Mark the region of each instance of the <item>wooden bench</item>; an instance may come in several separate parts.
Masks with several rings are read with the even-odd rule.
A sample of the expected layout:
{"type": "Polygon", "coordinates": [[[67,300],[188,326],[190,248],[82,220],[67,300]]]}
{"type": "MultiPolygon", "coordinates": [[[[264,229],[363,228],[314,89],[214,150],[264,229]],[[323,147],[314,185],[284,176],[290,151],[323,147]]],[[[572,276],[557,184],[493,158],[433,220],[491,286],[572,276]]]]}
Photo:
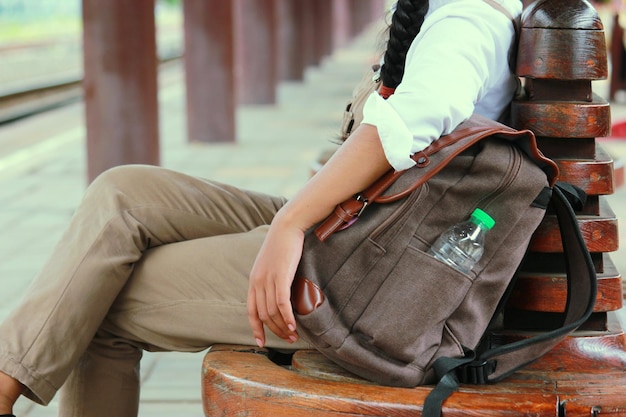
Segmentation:
{"type": "MultiPolygon", "coordinates": [[[[621,277],[607,254],[618,249],[617,219],[604,198],[615,189],[613,160],[594,139],[610,134],[610,104],[592,93],[591,81],[608,77],[606,50],[603,27],[594,9],[585,0],[539,0],[527,8],[523,17],[516,73],[524,80],[527,97],[512,104],[512,126],[534,130],[544,153],[556,160],[561,170],[561,180],[576,184],[588,193],[588,201],[577,217],[598,274],[598,296],[593,315],[582,328],[536,362],[499,383],[485,386],[463,386],[444,403],[443,416],[494,415],[521,416],[568,416],[626,415],[626,337],[612,313],[622,307],[621,277]]],[[[395,416],[420,415],[423,402],[431,387],[407,389],[378,386],[353,376],[332,364],[315,351],[298,351],[292,356],[246,346],[222,346],[213,346],[206,355],[203,367],[203,402],[206,415],[287,416],[361,416],[378,415],[395,416]]],[[[565,303],[566,284],[561,243],[555,217],[549,213],[535,234],[504,314],[504,326],[496,336],[506,339],[518,339],[553,326],[558,322],[565,303]]]]}

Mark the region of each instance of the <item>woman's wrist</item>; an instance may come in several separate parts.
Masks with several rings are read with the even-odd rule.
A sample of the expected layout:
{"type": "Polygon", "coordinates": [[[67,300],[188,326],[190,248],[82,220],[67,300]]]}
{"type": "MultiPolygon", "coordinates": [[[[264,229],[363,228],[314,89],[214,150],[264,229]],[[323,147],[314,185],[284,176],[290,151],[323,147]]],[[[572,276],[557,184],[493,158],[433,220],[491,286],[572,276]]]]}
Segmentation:
{"type": "Polygon", "coordinates": [[[297,205],[294,201],[290,201],[277,212],[272,221],[272,226],[274,227],[298,229],[304,232],[310,228],[315,222],[306,219],[312,212],[305,210],[299,210],[297,205]]]}
{"type": "Polygon", "coordinates": [[[377,133],[376,127],[369,125],[361,125],[353,132],[351,137],[344,143],[322,169],[313,176],[302,189],[279,210],[272,223],[280,227],[296,228],[304,232],[327,217],[337,205],[344,201],[352,195],[363,190],[390,168],[377,133]],[[368,161],[367,165],[362,163],[368,161]]]}

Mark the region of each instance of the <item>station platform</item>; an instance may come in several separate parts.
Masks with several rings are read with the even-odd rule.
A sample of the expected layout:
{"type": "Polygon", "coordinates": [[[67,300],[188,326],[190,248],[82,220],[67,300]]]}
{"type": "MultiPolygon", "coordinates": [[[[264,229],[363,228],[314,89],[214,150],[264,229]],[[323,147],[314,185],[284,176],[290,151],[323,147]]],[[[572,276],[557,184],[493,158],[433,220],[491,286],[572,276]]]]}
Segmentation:
{"type": "MultiPolygon", "coordinates": [[[[312,163],[322,150],[334,146],[343,109],[353,87],[374,60],[381,27],[374,25],[345,47],[337,50],[319,65],[308,69],[303,82],[285,82],[278,86],[278,99],[276,105],[241,107],[237,115],[237,137],[235,143],[206,145],[186,142],[184,82],[181,63],[174,61],[162,67],[160,74],[161,166],[259,191],[287,196],[293,195],[310,175],[312,163]]],[[[0,127],[0,270],[0,318],[4,317],[16,304],[60,236],[86,187],[86,170],[84,109],[81,101],[0,127]]],[[[147,353],[142,362],[142,389],[140,411],[141,417],[176,416],[203,417],[199,376],[204,353],[147,353]]],[[[21,399],[14,412],[20,417],[49,417],[57,415],[56,400],[48,407],[41,407],[21,399]]],[[[626,160],[626,138],[611,138],[601,141],[617,161],[626,160]]],[[[626,186],[607,198],[619,219],[626,219],[626,186]]],[[[626,243],[611,258],[623,275],[626,271],[626,243]]],[[[626,120],[626,103],[612,103],[613,120],[626,120]]],[[[601,82],[596,85],[599,96],[608,97],[608,87],[601,82]]],[[[626,326],[626,309],[618,312],[622,326],[626,326]]],[[[621,241],[626,242],[626,226],[620,228],[621,241]]]]}

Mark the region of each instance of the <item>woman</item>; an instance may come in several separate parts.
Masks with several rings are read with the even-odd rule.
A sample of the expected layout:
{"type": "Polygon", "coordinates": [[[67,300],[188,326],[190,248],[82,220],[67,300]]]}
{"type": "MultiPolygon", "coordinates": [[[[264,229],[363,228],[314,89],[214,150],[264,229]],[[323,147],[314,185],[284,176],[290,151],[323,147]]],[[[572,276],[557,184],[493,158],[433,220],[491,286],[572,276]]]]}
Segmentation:
{"type": "Polygon", "coordinates": [[[501,9],[516,17],[522,9],[520,0],[400,0],[393,17],[381,75],[384,86],[396,91],[387,101],[375,93],[367,99],[363,122],[325,166],[290,201],[243,190],[155,167],[139,166],[118,167],[104,173],[90,185],[67,230],[22,304],[0,325],[0,415],[10,416],[16,399],[21,395],[46,405],[63,384],[60,411],[61,416],[136,416],[139,392],[138,364],[143,350],[200,351],[215,343],[251,344],[279,348],[306,348],[307,342],[299,339],[289,299],[290,285],[301,254],[305,230],[327,216],[338,203],[366,187],[388,169],[404,170],[414,164],[409,156],[451,130],[475,112],[495,119],[504,112],[517,85],[508,65],[508,54],[514,38],[513,22],[501,9]]]}

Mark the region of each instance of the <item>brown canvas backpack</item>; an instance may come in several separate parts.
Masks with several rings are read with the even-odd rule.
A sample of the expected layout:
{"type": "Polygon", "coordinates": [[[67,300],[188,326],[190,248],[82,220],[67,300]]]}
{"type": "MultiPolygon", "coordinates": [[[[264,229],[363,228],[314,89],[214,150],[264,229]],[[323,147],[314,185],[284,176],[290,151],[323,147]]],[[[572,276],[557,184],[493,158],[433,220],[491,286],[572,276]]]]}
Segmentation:
{"type": "Polygon", "coordinates": [[[365,191],[338,206],[330,217],[307,234],[303,254],[292,289],[292,300],[300,334],[331,360],[358,375],[381,384],[406,387],[428,384],[438,384],[425,404],[424,415],[438,415],[441,402],[456,389],[458,382],[483,383],[497,381],[540,356],[586,320],[591,313],[595,299],[595,272],[571,205],[583,194],[572,186],[556,183],[558,169],[555,163],[540,153],[532,132],[516,130],[478,116],[473,116],[452,133],[441,138],[423,151],[413,156],[417,166],[402,172],[390,172],[365,191]],[[562,327],[526,340],[507,345],[486,348],[484,336],[523,257],[533,233],[549,208],[557,213],[568,266],[568,306],[562,327]],[[467,219],[475,208],[481,208],[495,219],[495,226],[487,233],[484,254],[469,275],[461,273],[426,253],[438,236],[450,226],[467,219]]]}

